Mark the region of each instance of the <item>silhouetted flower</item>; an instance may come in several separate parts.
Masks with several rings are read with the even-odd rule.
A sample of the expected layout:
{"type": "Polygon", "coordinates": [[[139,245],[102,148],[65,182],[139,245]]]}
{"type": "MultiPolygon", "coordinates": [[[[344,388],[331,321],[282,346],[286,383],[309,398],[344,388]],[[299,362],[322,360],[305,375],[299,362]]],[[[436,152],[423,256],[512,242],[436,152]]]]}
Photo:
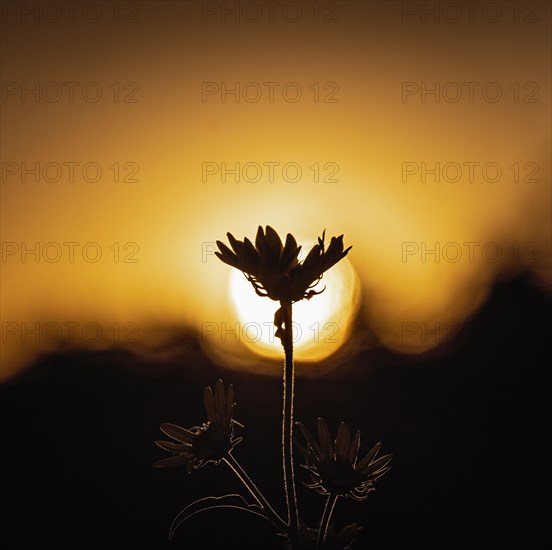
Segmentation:
{"type": "Polygon", "coordinates": [[[324,244],[325,230],[322,236],[309,252],[302,264],[297,258],[301,248],[291,234],[287,234],[285,245],[272,227],[266,225],[266,232],[259,226],[254,244],[246,237],[243,242],[236,239],[231,233],[226,233],[232,249],[220,241],[216,241],[220,251],[215,252],[218,258],[229,265],[242,271],[253,286],[258,295],[277,301],[295,302],[304,298],[309,299],[320,292],[311,290],[320,280],[325,272],[347,255],[351,247],[344,250],[343,236],[333,237],[327,249],[324,244]]]}
{"type": "Polygon", "coordinates": [[[387,472],[390,468],[389,464],[393,455],[389,454],[376,459],[382,443],[377,443],[367,455],[358,463],[358,455],[360,444],[360,431],[357,431],[352,442],[349,429],[345,423],[341,423],[335,441],[332,443],[326,422],[320,417],[317,422],[319,443],[315,440],[305,426],[298,422],[296,424],[304,439],[296,435],[296,443],[305,457],[307,464],[303,466],[311,473],[312,483],[306,485],[324,495],[348,496],[358,500],[364,500],[372,490],[376,489],[372,486],[376,480],[387,472]]]}
{"type": "Polygon", "coordinates": [[[208,463],[218,464],[243,438],[234,438],[234,424],[242,425],[233,419],[233,415],[235,406],[233,385],[229,385],[225,394],[223,382],[219,379],[216,384],[214,395],[210,387],[206,387],[203,394],[203,398],[208,420],[205,424],[187,429],[168,423],[161,424],[160,430],[180,443],[175,443],[167,441],[156,441],[157,445],[167,451],[174,453],[172,457],[156,462],[153,467],[169,467],[186,465],[189,473],[194,469],[198,469],[208,463]]]}

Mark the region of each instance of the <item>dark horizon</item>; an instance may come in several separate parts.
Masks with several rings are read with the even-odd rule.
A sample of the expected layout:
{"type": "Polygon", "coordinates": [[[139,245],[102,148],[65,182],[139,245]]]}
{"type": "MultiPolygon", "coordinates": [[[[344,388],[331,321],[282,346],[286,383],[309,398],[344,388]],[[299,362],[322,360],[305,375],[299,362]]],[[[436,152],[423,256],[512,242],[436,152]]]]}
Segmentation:
{"type": "MultiPolygon", "coordinates": [[[[316,416],[324,416],[334,434],[341,419],[362,432],[361,453],[380,440],[385,451],[395,454],[392,470],[378,482],[376,492],[361,504],[341,499],[334,517],[339,527],[356,521],[365,527],[356,547],[400,547],[411,544],[458,546],[472,544],[538,543],[547,523],[540,502],[546,476],[543,446],[547,433],[545,389],[551,298],[522,277],[498,284],[465,333],[442,353],[410,358],[381,349],[359,352],[341,374],[338,369],[318,378],[297,378],[296,419],[313,429],[316,416]]],[[[281,407],[281,379],[216,368],[201,350],[197,337],[190,335],[182,340],[181,353],[156,364],[135,358],[129,351],[70,351],[50,355],[0,387],[5,448],[3,455],[3,496],[10,503],[4,523],[3,538],[27,545],[50,541],[61,547],[179,548],[189,537],[204,536],[193,548],[244,547],[272,547],[272,530],[259,521],[238,515],[215,512],[196,517],[180,528],[172,544],[167,541],[168,529],[177,512],[196,498],[229,493],[239,488],[223,466],[207,466],[189,475],[184,468],[154,470],[152,464],[166,455],[153,442],[161,437],[158,424],[169,421],[188,427],[203,421],[202,390],[220,378],[236,387],[237,419],[246,426],[237,433],[245,439],[234,452],[268,496],[282,509],[279,435],[281,407]],[[244,529],[251,533],[246,544],[243,539],[244,529]]],[[[298,488],[305,519],[313,526],[324,500],[306,489],[298,488]]],[[[308,480],[301,470],[297,473],[302,481],[308,480]]]]}

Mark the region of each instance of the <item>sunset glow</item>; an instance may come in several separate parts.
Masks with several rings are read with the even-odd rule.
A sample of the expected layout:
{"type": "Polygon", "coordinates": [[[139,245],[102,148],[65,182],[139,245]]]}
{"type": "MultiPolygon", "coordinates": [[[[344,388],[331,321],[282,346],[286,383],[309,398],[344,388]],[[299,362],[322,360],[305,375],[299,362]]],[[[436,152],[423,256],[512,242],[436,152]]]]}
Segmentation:
{"type": "MultiPolygon", "coordinates": [[[[315,296],[310,301],[304,300],[296,303],[293,308],[294,320],[294,351],[296,359],[310,362],[320,360],[332,354],[346,341],[358,304],[358,293],[357,278],[349,262],[345,259],[326,273],[315,289],[319,291],[326,287],[322,294],[315,296]]],[[[251,285],[240,272],[233,270],[230,274],[229,289],[232,303],[239,325],[241,340],[254,352],[269,357],[282,358],[282,349],[280,340],[274,336],[275,329],[273,323],[274,313],[279,306],[277,302],[267,299],[261,299],[255,292],[251,285]]]]}
{"type": "MultiPolygon", "coordinates": [[[[140,23],[113,24],[106,10],[98,23],[64,21],[40,27],[47,39],[36,33],[35,24],[20,24],[17,11],[3,31],[2,164],[2,357],[1,380],[11,377],[40,353],[65,345],[147,347],[157,342],[149,328],[169,324],[203,333],[204,327],[236,322],[236,312],[228,302],[228,272],[213,256],[214,242],[226,234],[249,235],[262,223],[314,239],[325,227],[329,234],[343,234],[353,248],[349,258],[363,291],[359,314],[382,343],[395,350],[413,354],[432,348],[442,340],[424,337],[420,326],[459,325],[480,307],[496,279],[527,270],[540,286],[550,288],[552,276],[550,238],[550,80],[548,20],[551,4],[541,3],[537,23],[516,22],[509,8],[496,23],[481,19],[425,23],[421,2],[339,2],[338,15],[305,8],[297,23],[277,10],[271,23],[265,10],[257,23],[234,19],[208,2],[140,2],[140,23]],[[81,35],[78,51],[66,46],[81,35]],[[339,22],[322,24],[323,17],[335,16],[339,22]],[[99,339],[87,322],[102,330],[99,339]]],[[[295,308],[316,314],[333,292],[329,273],[327,293],[295,308]]],[[[297,342],[298,352],[307,354],[304,342],[297,342]]],[[[239,311],[240,323],[250,315],[239,311]]]]}

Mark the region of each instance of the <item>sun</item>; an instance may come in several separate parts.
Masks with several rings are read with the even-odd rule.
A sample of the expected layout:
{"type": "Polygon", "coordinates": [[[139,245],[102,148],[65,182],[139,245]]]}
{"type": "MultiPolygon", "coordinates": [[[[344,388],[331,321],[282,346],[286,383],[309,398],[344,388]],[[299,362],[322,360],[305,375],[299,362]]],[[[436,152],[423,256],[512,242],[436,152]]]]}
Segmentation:
{"type": "MultiPolygon", "coordinates": [[[[354,316],[358,308],[358,279],[350,262],[345,258],[327,271],[314,290],[319,291],[326,287],[324,292],[308,300],[301,300],[293,305],[293,331],[295,359],[309,362],[321,360],[335,352],[347,339],[354,316]]],[[[274,314],[279,307],[279,303],[266,297],[261,297],[256,294],[251,284],[239,270],[231,270],[229,281],[229,292],[232,308],[239,322],[241,341],[254,352],[267,357],[282,357],[283,350],[279,338],[275,337],[274,314]]]]}

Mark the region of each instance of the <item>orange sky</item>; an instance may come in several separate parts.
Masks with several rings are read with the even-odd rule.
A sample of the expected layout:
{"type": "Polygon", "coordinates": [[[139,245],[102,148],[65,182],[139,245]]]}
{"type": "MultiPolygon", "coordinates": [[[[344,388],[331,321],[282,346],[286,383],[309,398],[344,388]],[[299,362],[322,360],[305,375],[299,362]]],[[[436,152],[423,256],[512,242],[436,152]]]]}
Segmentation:
{"type": "Polygon", "coordinates": [[[438,23],[420,2],[321,2],[316,14],[309,2],[301,2],[301,15],[279,3],[271,17],[263,2],[237,2],[240,17],[219,11],[235,2],[126,2],[117,22],[112,3],[102,3],[102,14],[59,12],[31,14],[12,2],[2,13],[1,82],[2,379],[19,370],[38,350],[50,350],[64,339],[101,346],[136,338],[141,345],[153,340],[153,326],[187,324],[201,331],[202,323],[230,320],[227,284],[229,269],[206,251],[229,230],[238,237],[253,236],[259,224],[269,224],[282,234],[293,232],[313,241],[325,228],[329,236],[343,233],[363,292],[362,313],[383,343],[402,351],[417,352],[436,343],[420,336],[419,326],[461,322],[480,305],[496,275],[530,268],[542,284],[550,285],[550,3],[521,1],[519,14],[501,2],[501,13],[462,10],[456,23],[452,12],[442,14],[438,23]],[[95,344],[93,333],[100,326],[101,336],[95,344]],[[538,6],[534,15],[525,4],[538,6]]]}

